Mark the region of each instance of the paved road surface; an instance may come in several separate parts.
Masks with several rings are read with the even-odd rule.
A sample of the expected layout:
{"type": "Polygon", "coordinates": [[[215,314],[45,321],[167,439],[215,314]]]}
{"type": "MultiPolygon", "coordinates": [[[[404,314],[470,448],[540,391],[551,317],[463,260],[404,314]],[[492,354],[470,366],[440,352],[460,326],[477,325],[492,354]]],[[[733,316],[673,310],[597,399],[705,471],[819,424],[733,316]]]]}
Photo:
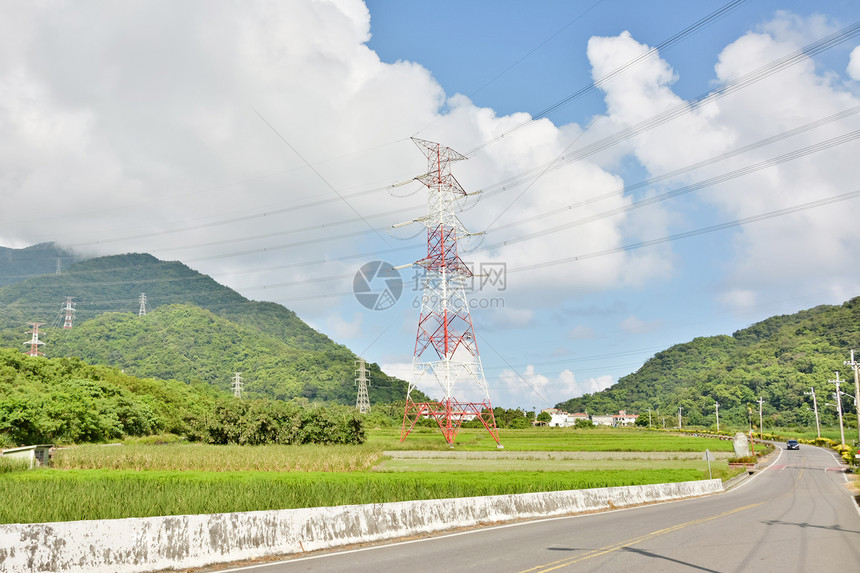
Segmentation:
{"type": "Polygon", "coordinates": [[[251,573],[328,572],[422,572],[445,573],[467,571],[544,573],[549,571],[606,572],[693,571],[743,572],[754,571],[804,572],[825,571],[829,573],[860,571],[860,513],[851,499],[846,480],[832,452],[803,445],[799,451],[781,451],[773,465],[726,493],[703,498],[604,513],[534,521],[351,551],[331,552],[241,570],[251,573]]]}

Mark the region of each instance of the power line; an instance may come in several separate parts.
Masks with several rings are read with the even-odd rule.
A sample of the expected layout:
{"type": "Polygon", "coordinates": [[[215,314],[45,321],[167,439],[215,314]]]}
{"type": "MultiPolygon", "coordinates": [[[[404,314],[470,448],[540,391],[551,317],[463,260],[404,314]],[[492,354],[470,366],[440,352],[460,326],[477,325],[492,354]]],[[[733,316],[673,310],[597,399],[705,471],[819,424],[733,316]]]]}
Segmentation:
{"type": "Polygon", "coordinates": [[[509,269],[508,273],[519,272],[574,262],[660,244],[745,225],[836,203],[860,197],[860,190],[847,193],[757,215],[685,232],[623,246],[566,258],[509,269]]]}
{"type": "Polygon", "coordinates": [[[623,72],[656,54],[661,50],[679,42],[689,36],[694,34],[735,9],[748,0],[733,0],[672,36],[633,59],[598,79],[586,85],[552,105],[539,112],[530,119],[474,148],[465,155],[471,157],[496,142],[506,137],[516,131],[542,118],[602,85],[623,72]]]}
{"type": "MultiPolygon", "coordinates": [[[[703,93],[689,102],[685,100],[681,103],[636,124],[580,148],[571,153],[567,151],[583,134],[578,135],[559,156],[543,166],[531,170],[526,174],[511,179],[507,181],[523,183],[517,180],[540,178],[554,167],[559,168],[564,165],[581,160],[659,126],[751,85],[774,74],[844,42],[860,34],[860,22],[856,22],[848,26],[753,71],[726,82],[716,90],[703,93]]],[[[492,220],[491,225],[513,206],[530,188],[526,188],[492,220]]]]}
{"type": "MultiPolygon", "coordinates": [[[[515,238],[482,248],[488,250],[533,239],[611,216],[624,213],[696,191],[802,157],[828,149],[860,138],[860,129],[852,132],[785,154],[696,183],[678,188],[665,193],[645,198],[627,205],[599,213],[566,223],[531,233],[520,235],[515,238]]],[[[505,226],[507,228],[521,223],[512,223],[505,226]]],[[[535,216],[530,219],[535,221],[535,216]]]]}

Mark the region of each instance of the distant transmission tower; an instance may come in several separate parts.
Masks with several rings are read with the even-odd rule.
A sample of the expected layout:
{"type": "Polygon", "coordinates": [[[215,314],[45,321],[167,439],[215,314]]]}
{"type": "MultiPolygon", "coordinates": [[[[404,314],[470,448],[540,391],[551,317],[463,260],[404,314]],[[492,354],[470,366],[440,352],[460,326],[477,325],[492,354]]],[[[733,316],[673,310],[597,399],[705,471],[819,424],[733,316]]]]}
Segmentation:
{"type": "Polygon", "coordinates": [[[30,350],[24,353],[30,356],[45,356],[39,349],[39,345],[44,345],[45,343],[39,340],[39,333],[38,328],[46,323],[33,322],[31,323],[32,329],[26,333],[32,334],[30,341],[24,343],[24,345],[30,345],[30,350]]]}
{"type": "Polygon", "coordinates": [[[59,275],[60,273],[61,275],[61,258],[57,258],[56,261],[56,269],[55,274],[59,275]]]}
{"type": "Polygon", "coordinates": [[[72,302],[72,297],[67,297],[63,307],[60,311],[65,313],[64,318],[63,329],[72,329],[76,310],[75,305],[76,303],[72,302]]]}
{"type": "Polygon", "coordinates": [[[139,299],[139,312],[138,316],[145,316],[147,312],[147,298],[145,293],[141,293],[139,299]]]}
{"type": "Polygon", "coordinates": [[[369,381],[367,375],[366,363],[364,358],[359,358],[357,362],[358,366],[356,373],[356,377],[355,382],[357,386],[357,396],[356,407],[359,412],[363,414],[370,413],[371,408],[369,399],[368,390],[369,381]]]}
{"type": "Polygon", "coordinates": [[[232,384],[233,393],[235,398],[241,398],[242,391],[243,387],[243,380],[240,372],[235,372],[232,384]]]}
{"type": "Polygon", "coordinates": [[[467,158],[451,149],[429,141],[411,138],[428,159],[428,173],[416,178],[428,187],[428,215],[420,220],[427,228],[427,256],[413,264],[425,268],[424,285],[410,380],[400,440],[404,441],[420,417],[434,417],[448,444],[452,446],[463,421],[478,418],[501,449],[501,446],[477,345],[466,293],[466,284],[474,275],[458,254],[458,238],[469,235],[455,213],[455,204],[468,195],[451,173],[450,163],[467,158]],[[414,402],[411,393],[426,379],[436,380],[444,396],[437,402],[414,402]],[[477,387],[483,397],[483,402],[460,402],[453,395],[457,385],[477,387]]]}

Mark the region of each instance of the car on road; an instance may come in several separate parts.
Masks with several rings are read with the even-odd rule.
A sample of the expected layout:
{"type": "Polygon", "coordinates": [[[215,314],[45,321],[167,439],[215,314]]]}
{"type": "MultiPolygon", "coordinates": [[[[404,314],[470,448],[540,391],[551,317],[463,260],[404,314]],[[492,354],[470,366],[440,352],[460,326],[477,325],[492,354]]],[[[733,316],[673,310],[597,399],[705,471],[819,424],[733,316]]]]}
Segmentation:
{"type": "Polygon", "coordinates": [[[799,444],[797,440],[793,439],[789,439],[786,443],[786,446],[788,450],[799,450],[800,445],[799,444]]]}

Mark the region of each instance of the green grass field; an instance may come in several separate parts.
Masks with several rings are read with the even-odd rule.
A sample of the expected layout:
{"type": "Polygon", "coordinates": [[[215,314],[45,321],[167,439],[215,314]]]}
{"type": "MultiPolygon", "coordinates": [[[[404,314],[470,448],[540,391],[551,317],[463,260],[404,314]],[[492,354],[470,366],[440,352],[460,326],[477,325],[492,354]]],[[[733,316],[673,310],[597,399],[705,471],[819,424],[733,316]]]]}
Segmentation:
{"type": "MultiPolygon", "coordinates": [[[[732,441],[705,437],[697,438],[641,429],[598,428],[583,430],[571,428],[544,428],[517,430],[500,430],[500,440],[505,450],[512,451],[587,451],[702,452],[706,449],[713,451],[732,451],[732,441]]],[[[437,428],[416,428],[403,443],[399,441],[400,434],[399,429],[379,429],[369,432],[368,444],[381,446],[385,450],[449,450],[437,428]]],[[[497,445],[485,430],[465,429],[460,431],[455,442],[455,449],[468,451],[495,450],[497,445]]]]}
{"type": "Polygon", "coordinates": [[[90,445],[58,450],[54,468],[25,471],[8,466],[0,474],[0,523],[23,523],[261,510],[519,493],[698,480],[708,478],[707,464],[701,456],[707,448],[719,458],[711,464],[714,477],[726,479],[737,473],[724,462],[732,448],[730,441],[636,430],[542,428],[501,431],[505,450],[498,450],[486,431],[462,430],[454,449],[447,447],[439,432],[421,429],[400,443],[398,430],[372,430],[367,444],[360,446],[220,446],[181,443],[153,444],[135,442],[112,446],[90,445]]]}

